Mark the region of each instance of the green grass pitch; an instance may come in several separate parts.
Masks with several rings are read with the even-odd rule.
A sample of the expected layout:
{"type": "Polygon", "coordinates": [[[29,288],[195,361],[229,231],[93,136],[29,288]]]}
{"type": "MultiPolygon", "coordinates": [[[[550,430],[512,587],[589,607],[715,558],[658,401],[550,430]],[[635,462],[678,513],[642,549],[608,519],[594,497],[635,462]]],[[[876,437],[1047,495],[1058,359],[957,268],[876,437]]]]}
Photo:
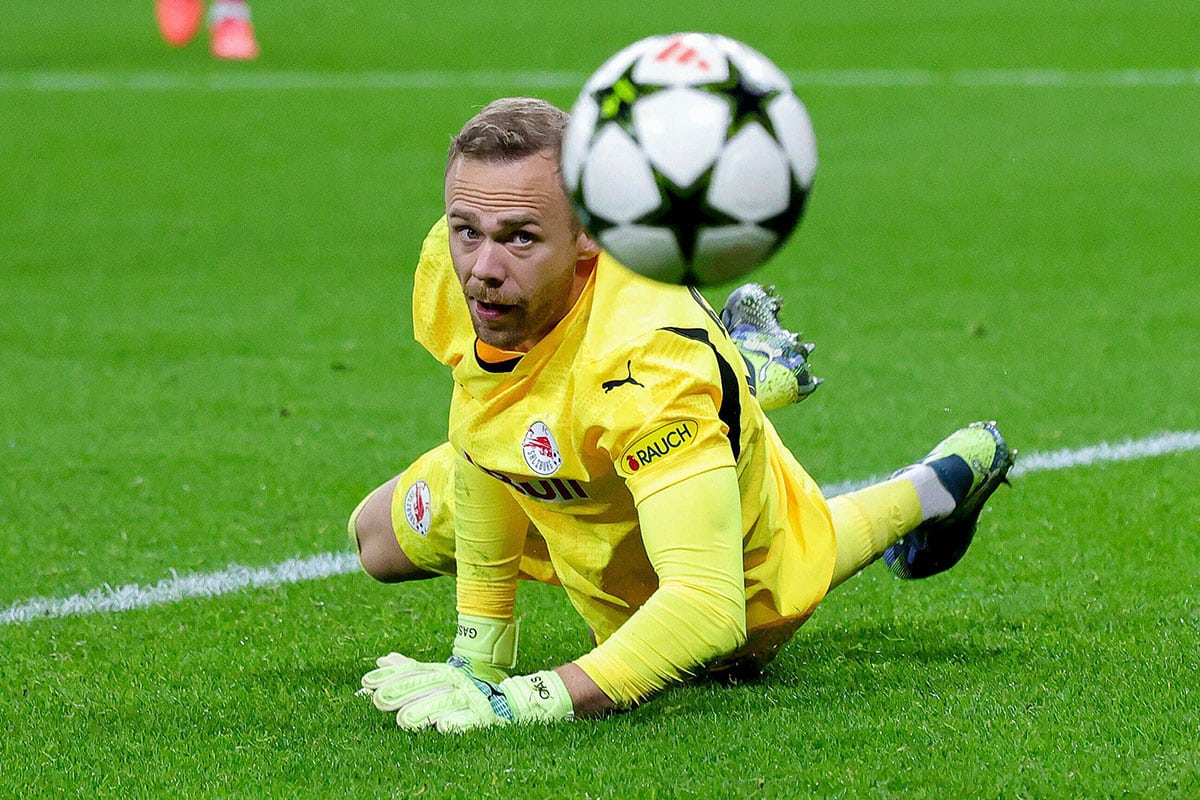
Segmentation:
{"type": "MultiPolygon", "coordinates": [[[[815,121],[822,165],[801,231],[757,277],[785,295],[784,319],[818,344],[813,370],[828,381],[814,397],[773,420],[818,481],[829,484],[887,473],[966,421],[995,416],[1021,453],[1032,456],[1172,433],[1177,443],[1200,430],[1200,9],[1192,2],[918,0],[912,3],[560,3],[252,1],[263,54],[254,64],[212,63],[203,38],[178,52],[159,41],[149,0],[126,4],[10,3],[0,24],[0,614],[0,798],[251,798],[1200,797],[1200,454],[1193,444],[1163,455],[1032,469],[995,497],[967,559],[947,576],[902,584],[877,565],[829,597],[758,685],[683,687],[609,721],[448,737],[405,734],[353,693],[373,657],[393,649],[433,660],[447,655],[454,589],[448,580],[386,588],[355,572],[115,612],[16,617],[34,599],[84,595],[348,551],[343,522],[359,498],[444,437],[449,379],[411,340],[408,287],[422,233],[440,212],[442,160],[449,137],[474,109],[500,94],[536,94],[568,107],[581,80],[616,49],[647,34],[684,29],[719,31],[751,43],[790,72],[815,121]]],[[[587,634],[556,590],[522,587],[522,666],[541,669],[579,655],[587,634]]]]}

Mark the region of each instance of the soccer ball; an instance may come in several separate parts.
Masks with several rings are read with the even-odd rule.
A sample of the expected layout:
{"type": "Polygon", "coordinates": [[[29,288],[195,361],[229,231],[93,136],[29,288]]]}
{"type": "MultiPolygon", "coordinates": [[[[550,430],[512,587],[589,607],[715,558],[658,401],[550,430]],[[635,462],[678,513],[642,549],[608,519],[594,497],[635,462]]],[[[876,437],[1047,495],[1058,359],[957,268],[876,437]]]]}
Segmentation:
{"type": "Polygon", "coordinates": [[[794,93],[785,74],[763,55],[736,40],[713,34],[683,33],[642,39],[613,56],[588,79],[572,109],[563,144],[562,172],[577,215],[601,246],[630,269],[664,282],[703,285],[724,283],[756,269],[780,247],[800,221],[817,166],[815,135],[806,109],[794,93]]]}

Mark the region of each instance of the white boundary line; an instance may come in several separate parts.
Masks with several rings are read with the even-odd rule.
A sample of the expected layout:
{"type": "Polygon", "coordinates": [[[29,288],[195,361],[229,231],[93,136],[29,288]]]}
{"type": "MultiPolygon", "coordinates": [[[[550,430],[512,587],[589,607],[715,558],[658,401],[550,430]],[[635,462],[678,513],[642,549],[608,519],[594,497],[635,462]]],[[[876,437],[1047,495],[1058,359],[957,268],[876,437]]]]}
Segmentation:
{"type": "Polygon", "coordinates": [[[83,594],[62,598],[39,597],[14,604],[0,613],[0,624],[24,623],[35,620],[134,610],[194,598],[216,597],[246,589],[297,583],[346,574],[359,569],[358,556],[347,552],[331,552],[300,559],[290,559],[268,567],[252,568],[234,564],[221,571],[183,576],[173,575],[149,586],[130,584],[117,587],[106,585],[83,594]]]}
{"type": "MultiPolygon", "coordinates": [[[[327,552],[305,558],[291,559],[272,566],[252,568],[234,564],[221,571],[166,578],[150,586],[131,584],[116,587],[106,586],[65,598],[40,597],[15,603],[0,612],[0,624],[28,623],[36,620],[135,610],[192,598],[216,597],[247,589],[298,583],[356,572],[360,569],[357,555],[347,552],[327,552]]],[[[1037,472],[1148,458],[1174,453],[1200,450],[1200,431],[1165,432],[1149,438],[1022,455],[1011,473],[1012,478],[1037,472]]],[[[868,485],[878,478],[825,486],[825,492],[831,496],[868,485]]]]}
{"type": "MultiPolygon", "coordinates": [[[[1200,450],[1200,430],[1194,431],[1169,432],[1137,440],[1128,440],[1118,443],[1103,443],[1079,448],[1027,454],[1018,451],[1017,462],[1008,476],[1013,479],[1035,472],[1052,471],[1104,463],[1137,460],[1174,453],[1200,450]]],[[[864,479],[826,485],[822,487],[827,496],[834,496],[865,487],[884,479],[888,475],[879,475],[864,479]]]]}
{"type": "MultiPolygon", "coordinates": [[[[0,93],[136,91],[300,91],[323,90],[429,90],[465,88],[577,89],[589,75],[570,71],[421,71],[408,70],[335,72],[325,71],[275,71],[204,74],[108,70],[62,71],[8,71],[0,71],[0,93]]],[[[1085,70],[1068,70],[1047,68],[969,69],[942,71],[900,68],[791,70],[788,74],[796,87],[846,87],[889,88],[943,86],[974,88],[1081,88],[1200,87],[1200,67],[1085,70]]]]}

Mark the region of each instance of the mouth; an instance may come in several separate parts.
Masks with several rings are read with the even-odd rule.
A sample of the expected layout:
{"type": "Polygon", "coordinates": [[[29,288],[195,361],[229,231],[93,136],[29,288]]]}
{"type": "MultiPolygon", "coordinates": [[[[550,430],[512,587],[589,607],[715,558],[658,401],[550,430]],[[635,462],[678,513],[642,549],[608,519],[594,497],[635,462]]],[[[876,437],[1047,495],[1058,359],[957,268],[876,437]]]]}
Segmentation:
{"type": "Polygon", "coordinates": [[[493,321],[501,319],[513,311],[517,307],[515,305],[492,302],[488,302],[477,298],[472,298],[471,303],[473,304],[477,317],[482,320],[493,321]]]}

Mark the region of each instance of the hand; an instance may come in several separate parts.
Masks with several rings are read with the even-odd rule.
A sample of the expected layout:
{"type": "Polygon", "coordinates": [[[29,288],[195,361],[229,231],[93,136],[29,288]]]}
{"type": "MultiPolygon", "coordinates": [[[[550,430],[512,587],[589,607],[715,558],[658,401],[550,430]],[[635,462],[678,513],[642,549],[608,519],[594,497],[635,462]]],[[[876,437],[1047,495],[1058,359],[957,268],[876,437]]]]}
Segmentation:
{"type": "MultiPolygon", "coordinates": [[[[457,664],[468,671],[472,677],[496,684],[509,677],[505,670],[515,667],[519,624],[513,619],[498,619],[459,614],[452,655],[457,657],[457,664]]],[[[407,685],[422,685],[430,680],[454,678],[447,673],[452,664],[419,663],[396,652],[377,659],[378,668],[362,677],[363,693],[374,697],[376,692],[381,692],[380,701],[407,685]]]]}
{"type": "Polygon", "coordinates": [[[469,659],[455,656],[444,664],[419,662],[396,653],[377,659],[378,668],[366,674],[362,680],[363,689],[370,693],[374,705],[382,711],[396,713],[397,725],[413,732],[431,727],[441,732],[458,732],[514,722],[546,722],[571,720],[574,716],[572,701],[561,679],[556,673],[550,671],[504,679],[497,682],[482,679],[473,673],[469,659]]]}

